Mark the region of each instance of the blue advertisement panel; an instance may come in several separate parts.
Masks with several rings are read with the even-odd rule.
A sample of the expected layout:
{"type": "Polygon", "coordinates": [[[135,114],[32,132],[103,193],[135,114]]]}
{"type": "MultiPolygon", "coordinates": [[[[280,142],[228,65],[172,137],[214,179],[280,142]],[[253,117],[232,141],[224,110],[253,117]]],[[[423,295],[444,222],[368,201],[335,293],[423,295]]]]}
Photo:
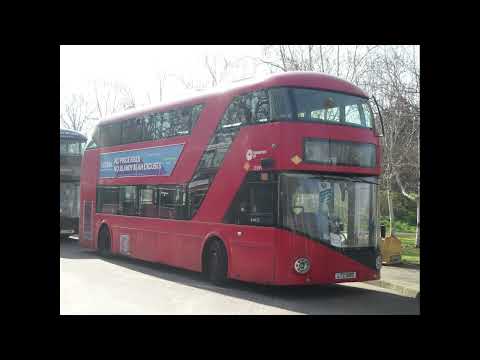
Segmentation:
{"type": "Polygon", "coordinates": [[[130,177],[153,176],[170,176],[183,149],[184,144],[177,144],[165,146],[155,147],[136,150],[124,151],[100,154],[99,178],[115,178],[130,177]]]}

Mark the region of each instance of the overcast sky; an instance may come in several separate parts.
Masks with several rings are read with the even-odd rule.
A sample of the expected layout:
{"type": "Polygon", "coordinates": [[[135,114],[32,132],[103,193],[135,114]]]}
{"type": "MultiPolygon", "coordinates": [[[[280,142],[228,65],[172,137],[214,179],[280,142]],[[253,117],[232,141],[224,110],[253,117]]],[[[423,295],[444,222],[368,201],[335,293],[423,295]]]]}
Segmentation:
{"type": "MultiPolygon", "coordinates": [[[[130,89],[134,92],[136,106],[141,107],[148,104],[154,104],[160,102],[159,79],[166,76],[162,88],[162,100],[168,100],[183,95],[186,91],[185,87],[177,77],[182,77],[187,81],[195,81],[194,87],[198,87],[212,80],[204,63],[207,55],[211,61],[216,60],[218,69],[223,66],[223,57],[236,62],[236,66],[229,68],[229,77],[223,80],[227,82],[255,75],[263,75],[269,72],[266,66],[256,68],[252,59],[262,57],[263,45],[110,45],[61,45],[60,50],[60,112],[73,94],[81,94],[86,97],[88,102],[92,103],[94,85],[95,81],[101,90],[104,81],[117,83],[130,89]]],[[[419,45],[415,48],[418,57],[419,45]]]]}
{"type": "MultiPolygon", "coordinates": [[[[212,60],[216,57],[219,63],[225,57],[231,59],[246,57],[261,57],[262,45],[168,45],[154,46],[134,45],[130,46],[122,45],[118,46],[108,45],[61,45],[60,50],[60,65],[61,107],[66,99],[73,93],[91,93],[93,82],[112,81],[121,83],[129,87],[134,91],[137,102],[141,105],[145,100],[148,92],[153,103],[157,102],[159,98],[159,77],[163,75],[174,74],[189,80],[209,79],[205,63],[205,56],[209,56],[212,60]]],[[[170,75],[167,79],[163,93],[164,100],[178,95],[186,91],[180,80],[170,75]]],[[[248,76],[253,72],[253,67],[247,65],[235,72],[237,77],[248,76]]]]}

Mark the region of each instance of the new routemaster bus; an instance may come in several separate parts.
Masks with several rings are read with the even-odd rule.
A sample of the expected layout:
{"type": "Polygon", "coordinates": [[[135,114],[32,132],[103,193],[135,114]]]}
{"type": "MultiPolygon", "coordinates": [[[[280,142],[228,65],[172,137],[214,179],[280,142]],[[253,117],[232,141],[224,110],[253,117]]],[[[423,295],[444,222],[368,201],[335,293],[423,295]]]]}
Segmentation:
{"type": "Polygon", "coordinates": [[[60,237],[61,239],[73,234],[78,234],[78,228],[80,204],[80,168],[83,149],[87,139],[84,135],[76,131],[64,129],[60,129],[60,237]]]}
{"type": "Polygon", "coordinates": [[[352,84],[338,78],[319,73],[292,72],[272,75],[259,80],[250,80],[184,99],[115,115],[99,122],[88,144],[82,161],[81,188],[80,242],[82,246],[98,250],[101,254],[117,254],[205,273],[213,283],[221,283],[228,278],[257,283],[281,285],[320,284],[379,279],[381,262],[378,245],[377,180],[381,173],[379,135],[374,125],[372,107],[366,93],[352,84]]]}

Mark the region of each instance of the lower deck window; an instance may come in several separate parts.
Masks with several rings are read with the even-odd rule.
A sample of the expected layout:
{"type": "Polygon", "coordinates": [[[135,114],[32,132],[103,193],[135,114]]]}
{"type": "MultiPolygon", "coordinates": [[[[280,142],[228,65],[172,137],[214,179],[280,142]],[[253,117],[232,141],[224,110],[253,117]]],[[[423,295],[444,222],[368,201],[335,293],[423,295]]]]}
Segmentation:
{"type": "Polygon", "coordinates": [[[140,187],[139,192],[139,215],[147,217],[158,217],[158,192],[156,188],[152,186],[146,186],[144,187],[140,187]]]}
{"type": "Polygon", "coordinates": [[[102,213],[119,215],[161,218],[184,219],[186,211],[185,193],[183,186],[173,185],[163,185],[159,186],[143,185],[130,185],[126,186],[97,186],[97,202],[96,213],[102,213]]]}

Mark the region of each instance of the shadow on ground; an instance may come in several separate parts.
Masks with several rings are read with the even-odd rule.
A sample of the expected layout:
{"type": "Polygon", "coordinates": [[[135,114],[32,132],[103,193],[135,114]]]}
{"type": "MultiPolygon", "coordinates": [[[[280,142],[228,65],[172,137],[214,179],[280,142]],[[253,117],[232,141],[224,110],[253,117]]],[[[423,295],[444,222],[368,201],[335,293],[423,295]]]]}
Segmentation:
{"type": "Polygon", "coordinates": [[[269,306],[273,306],[295,312],[306,314],[373,314],[408,314],[415,315],[419,314],[419,300],[377,290],[373,287],[364,288],[362,284],[340,285],[274,286],[246,283],[233,279],[221,288],[210,283],[199,273],[160,264],[119,256],[100,257],[95,251],[82,248],[75,242],[67,241],[60,244],[60,257],[66,259],[95,259],[104,261],[168,281],[250,301],[269,306]]]}

